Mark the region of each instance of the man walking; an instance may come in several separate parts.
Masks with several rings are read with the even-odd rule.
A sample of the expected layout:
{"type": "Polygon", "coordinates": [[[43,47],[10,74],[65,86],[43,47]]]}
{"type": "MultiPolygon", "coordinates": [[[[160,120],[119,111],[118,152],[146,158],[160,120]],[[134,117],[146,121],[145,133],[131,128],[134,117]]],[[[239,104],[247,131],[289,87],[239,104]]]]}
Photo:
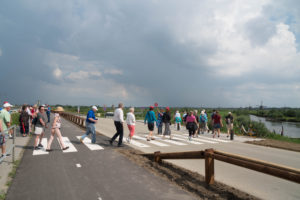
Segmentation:
{"type": "MultiPolygon", "coordinates": [[[[8,129],[11,125],[11,117],[9,112],[12,106],[12,105],[7,102],[5,104],[4,102],[3,108],[0,113],[0,122],[2,122],[1,127],[0,125],[1,130],[0,139],[0,144],[2,152],[1,158],[8,155],[6,155],[5,140],[5,134],[6,134],[8,129]]],[[[9,137],[12,138],[11,133],[9,133],[9,137]]]]}
{"type": "Polygon", "coordinates": [[[88,111],[86,119],[86,132],[82,137],[81,135],[80,142],[83,143],[84,138],[90,134],[91,132],[92,136],[92,144],[95,144],[96,142],[96,137],[95,126],[95,122],[96,124],[98,120],[95,116],[95,112],[98,110],[96,106],[92,106],[92,109],[88,111]]]}
{"type": "Polygon", "coordinates": [[[118,108],[114,111],[114,124],[116,128],[116,132],[117,131],[114,136],[113,136],[109,142],[110,142],[110,145],[113,145],[114,140],[119,136],[119,138],[118,147],[122,147],[123,135],[123,124],[124,120],[123,107],[123,103],[119,103],[119,104],[118,108]]]}
{"type": "Polygon", "coordinates": [[[50,104],[49,106],[48,104],[46,109],[48,110],[46,110],[48,121],[49,124],[50,122],[50,117],[51,109],[50,104]]]}

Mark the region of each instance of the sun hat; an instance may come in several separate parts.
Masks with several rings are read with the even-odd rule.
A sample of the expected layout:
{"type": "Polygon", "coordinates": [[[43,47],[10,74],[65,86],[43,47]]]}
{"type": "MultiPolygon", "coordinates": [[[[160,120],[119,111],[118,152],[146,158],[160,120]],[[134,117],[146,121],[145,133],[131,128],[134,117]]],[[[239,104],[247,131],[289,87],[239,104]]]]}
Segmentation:
{"type": "Polygon", "coordinates": [[[3,107],[5,108],[9,107],[13,107],[12,106],[10,103],[6,102],[7,103],[4,103],[3,107]]]}
{"type": "Polygon", "coordinates": [[[233,114],[230,112],[228,112],[228,114],[233,114]]]}
{"type": "Polygon", "coordinates": [[[97,112],[98,108],[96,106],[92,106],[92,109],[95,109],[97,112]]]}
{"type": "Polygon", "coordinates": [[[59,111],[63,112],[64,111],[63,107],[59,106],[53,111],[59,112],[59,111]]]}

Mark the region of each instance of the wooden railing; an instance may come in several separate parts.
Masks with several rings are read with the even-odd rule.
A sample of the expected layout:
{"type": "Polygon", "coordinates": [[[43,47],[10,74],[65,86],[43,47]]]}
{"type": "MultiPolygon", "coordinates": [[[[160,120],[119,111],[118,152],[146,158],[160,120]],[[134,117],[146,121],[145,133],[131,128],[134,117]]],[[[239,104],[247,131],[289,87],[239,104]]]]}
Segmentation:
{"type": "Polygon", "coordinates": [[[263,161],[250,158],[238,155],[226,153],[226,152],[219,151],[212,149],[207,149],[204,151],[178,152],[172,153],[167,153],[155,152],[152,154],[141,154],[159,163],[162,162],[162,159],[205,159],[205,179],[206,183],[210,185],[214,183],[214,159],[219,160],[228,163],[260,172],[298,183],[300,183],[300,170],[293,168],[263,161]]]}
{"type": "Polygon", "coordinates": [[[84,128],[85,126],[85,121],[86,119],[82,117],[74,115],[75,114],[72,114],[64,112],[59,114],[61,115],[61,116],[70,121],[78,125],[79,126],[84,128]]]}

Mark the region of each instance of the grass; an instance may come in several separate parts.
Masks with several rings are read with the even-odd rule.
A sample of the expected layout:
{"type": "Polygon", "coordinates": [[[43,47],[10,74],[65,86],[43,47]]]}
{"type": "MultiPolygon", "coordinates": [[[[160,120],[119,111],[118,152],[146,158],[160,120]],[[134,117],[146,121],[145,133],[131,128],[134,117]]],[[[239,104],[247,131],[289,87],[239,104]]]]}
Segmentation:
{"type": "MultiPolygon", "coordinates": [[[[13,168],[9,174],[8,173],[9,180],[7,181],[6,186],[10,187],[14,178],[15,178],[17,169],[20,163],[20,160],[16,160],[13,164],[13,168]]],[[[6,198],[6,192],[2,192],[0,195],[0,200],[5,200],[6,198]]]]}

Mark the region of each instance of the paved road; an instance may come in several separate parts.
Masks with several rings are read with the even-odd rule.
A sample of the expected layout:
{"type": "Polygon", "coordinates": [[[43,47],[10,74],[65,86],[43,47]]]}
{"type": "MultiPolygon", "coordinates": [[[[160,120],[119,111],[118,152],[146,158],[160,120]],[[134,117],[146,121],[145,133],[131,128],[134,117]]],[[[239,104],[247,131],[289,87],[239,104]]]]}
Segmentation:
{"type": "MultiPolygon", "coordinates": [[[[63,120],[62,132],[65,140],[71,148],[63,152],[60,147],[57,140],[55,139],[52,147],[53,151],[49,153],[43,150],[33,151],[30,147],[26,150],[16,176],[7,194],[7,200],[42,200],[59,200],[63,199],[70,200],[101,200],[112,199],[116,200],[133,199],[184,199],[188,200],[196,198],[178,187],[136,165],[114,150],[108,145],[107,138],[103,136],[97,136],[97,144],[92,146],[88,140],[82,145],[76,137],[82,135],[84,131],[76,127],[69,122],[63,120]]],[[[32,138],[29,145],[34,143],[32,138]]],[[[49,138],[49,129],[46,134],[49,138]]],[[[46,140],[42,142],[46,144],[46,140]]]]}
{"type": "MultiPolygon", "coordinates": [[[[279,164],[300,169],[300,153],[273,148],[242,143],[248,139],[245,137],[235,137],[235,141],[231,141],[223,134],[219,139],[212,139],[212,134],[207,134],[203,135],[199,138],[193,139],[193,143],[190,143],[187,139],[187,132],[185,128],[180,131],[175,131],[173,126],[172,134],[176,137],[171,141],[167,139],[163,140],[159,136],[155,141],[147,142],[145,137],[147,133],[147,127],[142,123],[136,123],[136,136],[133,141],[129,146],[140,150],[146,153],[153,153],[154,151],[169,152],[188,151],[203,150],[208,148],[212,148],[223,151],[279,164]]],[[[300,185],[295,183],[271,176],[222,162],[216,161],[215,164],[215,175],[216,180],[232,186],[255,196],[265,199],[300,199],[300,185]]],[[[171,162],[188,169],[204,175],[204,160],[168,160],[171,162]]],[[[115,130],[112,119],[103,119],[102,117],[96,127],[96,130],[107,136],[110,137],[115,133],[115,130]]],[[[125,127],[125,136],[128,135],[127,127],[125,127]]]]}

